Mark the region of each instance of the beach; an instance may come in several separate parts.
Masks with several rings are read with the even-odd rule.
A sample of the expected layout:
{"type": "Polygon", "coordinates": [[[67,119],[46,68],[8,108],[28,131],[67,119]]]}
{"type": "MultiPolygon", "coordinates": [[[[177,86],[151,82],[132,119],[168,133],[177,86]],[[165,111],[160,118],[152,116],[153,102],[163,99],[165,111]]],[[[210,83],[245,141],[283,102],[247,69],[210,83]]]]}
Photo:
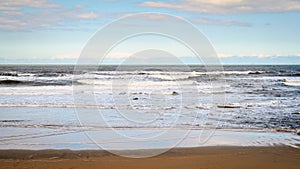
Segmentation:
{"type": "Polygon", "coordinates": [[[284,168],[293,169],[298,169],[300,164],[300,150],[295,148],[278,146],[276,147],[244,147],[219,146],[215,147],[187,148],[181,148],[173,149],[161,155],[149,158],[140,158],[142,159],[120,157],[109,153],[105,151],[87,150],[78,151],[64,150],[41,150],[37,151],[29,150],[0,150],[0,168],[3,169],[15,168],[16,169],[20,168],[42,169],[46,168],[57,169],[61,168],[66,169],[100,169],[152,169],[156,168],[163,169],[168,169],[172,168],[177,169],[234,169],[232,168],[255,169],[261,168],[268,169],[280,169],[284,168]]]}
{"type": "Polygon", "coordinates": [[[0,0],[0,169],[300,169],[300,18],[300,0],[270,0],[266,1],[234,0],[176,0],[172,1],[152,0],[127,1],[113,0],[85,1],[75,0],[0,0]]]}

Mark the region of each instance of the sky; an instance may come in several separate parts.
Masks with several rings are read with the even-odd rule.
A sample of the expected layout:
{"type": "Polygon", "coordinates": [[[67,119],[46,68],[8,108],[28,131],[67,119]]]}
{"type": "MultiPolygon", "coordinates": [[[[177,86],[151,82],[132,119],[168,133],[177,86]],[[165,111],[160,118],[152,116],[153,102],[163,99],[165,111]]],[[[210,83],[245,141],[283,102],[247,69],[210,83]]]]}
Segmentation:
{"type": "MultiPolygon", "coordinates": [[[[136,13],[145,12],[156,12],[180,17],[192,23],[198,30],[204,34],[214,48],[222,64],[300,64],[300,0],[183,0],[175,0],[171,1],[153,0],[146,1],[136,0],[129,1],[119,0],[89,0],[85,1],[77,0],[0,0],[0,64],[75,64],[84,47],[92,36],[99,30],[105,26],[121,17],[136,13]]],[[[136,41],[134,39],[122,48],[130,51],[130,45],[132,47],[136,41]]],[[[182,52],[181,57],[190,62],[188,52],[182,52]]],[[[156,43],[156,36],[152,40],[146,38],[141,41],[148,41],[156,43]]],[[[112,64],[123,56],[118,56],[110,63],[112,64]]],[[[159,42],[162,46],[170,43],[165,43],[159,42]]],[[[180,48],[174,47],[173,49],[178,53],[175,49],[179,50],[180,48]]],[[[122,55],[121,49],[117,54],[122,55]]]]}

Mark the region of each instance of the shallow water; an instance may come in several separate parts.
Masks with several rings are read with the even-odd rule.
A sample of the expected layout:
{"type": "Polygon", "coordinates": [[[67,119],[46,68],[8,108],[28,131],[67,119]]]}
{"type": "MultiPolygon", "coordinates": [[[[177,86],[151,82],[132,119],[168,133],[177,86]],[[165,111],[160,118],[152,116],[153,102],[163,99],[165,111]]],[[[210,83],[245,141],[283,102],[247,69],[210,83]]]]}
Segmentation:
{"type": "Polygon", "coordinates": [[[36,150],[43,149],[66,149],[79,150],[94,149],[117,150],[151,149],[168,149],[176,147],[193,147],[216,146],[289,146],[299,148],[299,136],[291,133],[283,133],[259,131],[219,130],[214,131],[202,130],[192,130],[182,139],[178,139],[177,135],[185,133],[187,132],[185,130],[177,129],[176,134],[157,139],[151,137],[154,133],[159,133],[165,129],[118,129],[119,134],[117,137],[113,136],[111,131],[102,129],[97,130],[79,129],[66,129],[44,128],[1,128],[0,149],[32,149],[36,150]],[[129,138],[125,139],[121,135],[125,135],[128,137],[150,137],[147,139],[133,139],[129,138]],[[93,135],[93,139],[90,138],[89,135],[93,135]]]}

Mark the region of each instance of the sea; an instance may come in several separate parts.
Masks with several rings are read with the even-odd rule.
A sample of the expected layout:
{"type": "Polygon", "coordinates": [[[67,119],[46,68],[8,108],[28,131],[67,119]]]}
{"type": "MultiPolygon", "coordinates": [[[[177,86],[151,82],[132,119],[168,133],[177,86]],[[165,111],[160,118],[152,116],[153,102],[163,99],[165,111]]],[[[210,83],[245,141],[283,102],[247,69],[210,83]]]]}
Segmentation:
{"type": "Polygon", "coordinates": [[[108,129],[136,131],[145,130],[149,131],[158,129],[197,130],[209,129],[215,132],[222,131],[251,131],[279,133],[292,135],[294,145],[299,144],[300,126],[300,65],[228,65],[216,68],[197,65],[180,66],[172,65],[159,66],[155,65],[136,66],[132,65],[122,66],[111,65],[95,66],[50,65],[1,65],[0,70],[0,148],[25,148],[41,148],[45,144],[52,144],[49,138],[55,136],[63,137],[54,147],[59,148],[66,148],[66,144],[81,142],[74,148],[91,148],[76,138],[62,136],[87,130],[108,129]]]}

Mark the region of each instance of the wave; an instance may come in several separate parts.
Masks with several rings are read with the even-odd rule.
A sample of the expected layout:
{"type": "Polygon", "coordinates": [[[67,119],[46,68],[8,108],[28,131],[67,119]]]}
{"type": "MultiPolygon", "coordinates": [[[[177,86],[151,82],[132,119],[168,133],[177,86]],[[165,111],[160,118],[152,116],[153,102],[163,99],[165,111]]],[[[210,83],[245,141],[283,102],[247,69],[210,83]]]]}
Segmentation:
{"type": "Polygon", "coordinates": [[[8,86],[13,85],[11,86],[22,85],[39,86],[46,86],[50,85],[57,86],[69,85],[76,84],[81,84],[81,83],[77,81],[67,80],[51,80],[39,81],[23,80],[7,79],[3,79],[5,80],[0,80],[0,85],[8,86]]]}
{"type": "Polygon", "coordinates": [[[74,78],[74,84],[79,84],[79,81],[92,80],[100,80],[105,81],[109,80],[126,79],[133,79],[143,81],[148,80],[157,82],[158,81],[215,81],[219,79],[223,76],[227,78],[230,77],[236,78],[238,76],[242,78],[245,77],[260,77],[254,75],[261,75],[261,77],[299,77],[300,73],[295,72],[293,73],[280,73],[280,71],[270,72],[263,70],[257,70],[253,71],[249,70],[236,70],[214,71],[209,71],[207,72],[203,71],[181,72],[176,71],[172,72],[158,71],[161,69],[147,69],[140,72],[130,71],[100,71],[80,72],[80,74],[72,75],[72,71],[50,70],[46,71],[26,72],[20,72],[16,73],[12,72],[4,72],[0,73],[0,85],[31,85],[35,86],[50,85],[71,85],[74,78]]]}
{"type": "Polygon", "coordinates": [[[16,123],[23,122],[26,120],[0,120],[1,123],[16,123]]]}
{"type": "Polygon", "coordinates": [[[16,80],[12,80],[6,79],[8,80],[0,80],[0,85],[10,85],[23,84],[30,83],[27,81],[16,80]]]}
{"type": "Polygon", "coordinates": [[[136,107],[120,106],[114,107],[116,106],[106,105],[83,105],[77,104],[79,105],[71,104],[33,104],[0,104],[0,107],[29,107],[36,108],[41,107],[58,108],[78,108],[95,109],[124,109],[141,110],[169,110],[176,109],[176,108],[171,106],[161,107],[155,107],[157,108],[149,107],[136,107]]]}
{"type": "Polygon", "coordinates": [[[263,71],[252,71],[247,74],[265,74],[267,72],[263,71]]]}
{"type": "Polygon", "coordinates": [[[18,76],[18,74],[17,73],[9,72],[0,72],[0,76],[18,76]]]}
{"type": "Polygon", "coordinates": [[[294,73],[289,76],[297,77],[300,77],[300,73],[294,73]]]}
{"type": "Polygon", "coordinates": [[[44,73],[40,74],[36,74],[33,76],[40,77],[60,77],[67,76],[67,74],[63,73],[44,73]]]}
{"type": "MultiPolygon", "coordinates": [[[[111,105],[83,105],[77,104],[79,105],[71,104],[0,104],[0,107],[26,107],[37,108],[41,107],[54,108],[76,108],[95,109],[119,109],[119,110],[123,109],[130,110],[172,110],[177,109],[176,107],[172,106],[162,106],[160,107],[158,106],[154,108],[155,107],[134,107],[123,105],[125,106],[120,106],[120,105],[116,107],[111,105]]],[[[183,107],[186,109],[194,109],[196,110],[201,109],[205,109],[207,110],[213,107],[209,106],[191,105],[187,105],[183,107]]]]}
{"type": "Polygon", "coordinates": [[[283,82],[284,85],[287,86],[300,86],[300,80],[296,80],[284,79],[283,82]]]}
{"type": "Polygon", "coordinates": [[[300,73],[277,73],[279,74],[275,74],[275,75],[287,77],[300,77],[300,73]]]}
{"type": "Polygon", "coordinates": [[[30,76],[41,77],[61,77],[69,75],[65,73],[54,72],[46,73],[38,73],[40,72],[34,73],[23,73],[7,72],[0,72],[0,76],[16,77],[26,77],[30,76]]]}

